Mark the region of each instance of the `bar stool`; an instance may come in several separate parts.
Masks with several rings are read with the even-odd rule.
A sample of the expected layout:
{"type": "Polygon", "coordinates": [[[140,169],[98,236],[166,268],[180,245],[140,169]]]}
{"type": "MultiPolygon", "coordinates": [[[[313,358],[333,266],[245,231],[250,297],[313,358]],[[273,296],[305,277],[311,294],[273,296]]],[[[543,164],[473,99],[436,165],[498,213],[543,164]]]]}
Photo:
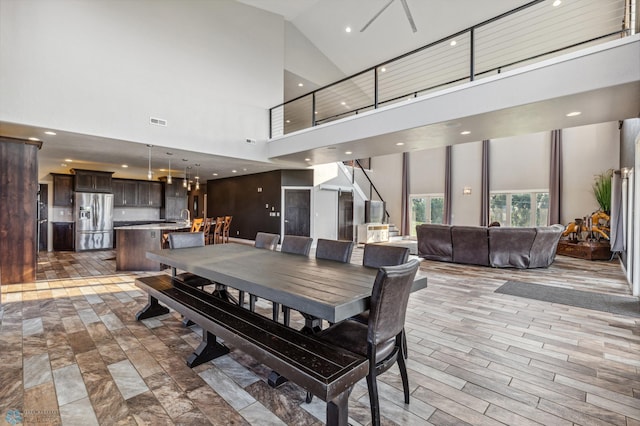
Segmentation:
{"type": "Polygon", "coordinates": [[[228,243],[229,241],[229,236],[230,224],[232,220],[232,216],[225,216],[224,218],[224,222],[222,234],[224,243],[228,243]]]}

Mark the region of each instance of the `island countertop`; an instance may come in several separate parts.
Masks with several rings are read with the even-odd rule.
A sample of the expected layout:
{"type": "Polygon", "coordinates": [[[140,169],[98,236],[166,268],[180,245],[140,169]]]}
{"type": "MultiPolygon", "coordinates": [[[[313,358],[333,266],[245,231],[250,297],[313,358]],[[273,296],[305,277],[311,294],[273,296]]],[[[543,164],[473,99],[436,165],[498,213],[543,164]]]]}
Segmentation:
{"type": "Polygon", "coordinates": [[[187,228],[190,228],[190,225],[185,222],[175,222],[171,223],[160,223],[144,224],[136,225],[120,226],[113,228],[116,230],[157,230],[168,231],[179,230],[187,228]]]}

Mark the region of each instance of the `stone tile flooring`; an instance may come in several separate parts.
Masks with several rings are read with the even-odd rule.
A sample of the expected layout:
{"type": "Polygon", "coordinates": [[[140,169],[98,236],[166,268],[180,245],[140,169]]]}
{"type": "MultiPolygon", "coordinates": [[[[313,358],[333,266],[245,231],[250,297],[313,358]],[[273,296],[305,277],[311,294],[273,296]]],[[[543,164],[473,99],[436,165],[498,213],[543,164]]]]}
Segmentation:
{"type": "MultiPolygon", "coordinates": [[[[613,294],[630,295],[618,262],[591,262],[559,256],[551,268],[538,270],[506,270],[424,261],[420,267],[429,275],[429,287],[411,296],[406,325],[410,354],[408,364],[412,403],[404,406],[399,375],[395,367],[378,378],[383,424],[475,424],[552,425],[591,424],[640,425],[640,319],[493,293],[505,281],[522,281],[613,294]]],[[[137,322],[133,316],[146,302],[146,296],[135,287],[134,280],[146,273],[115,273],[114,251],[77,253],[44,253],[39,256],[37,283],[2,285],[3,314],[0,332],[0,423],[19,418],[26,424],[102,425],[111,424],[262,424],[316,425],[324,422],[324,403],[316,398],[311,404],[304,403],[305,392],[290,382],[274,390],[265,383],[269,370],[239,350],[190,370],[184,360],[199,343],[201,329],[183,327],[177,313],[137,322]]],[[[370,424],[368,394],[364,381],[355,386],[350,399],[350,423],[356,425],[370,424]]],[[[268,316],[271,304],[259,299],[258,309],[268,316]]],[[[361,262],[362,249],[355,249],[353,262],[361,262]]]]}

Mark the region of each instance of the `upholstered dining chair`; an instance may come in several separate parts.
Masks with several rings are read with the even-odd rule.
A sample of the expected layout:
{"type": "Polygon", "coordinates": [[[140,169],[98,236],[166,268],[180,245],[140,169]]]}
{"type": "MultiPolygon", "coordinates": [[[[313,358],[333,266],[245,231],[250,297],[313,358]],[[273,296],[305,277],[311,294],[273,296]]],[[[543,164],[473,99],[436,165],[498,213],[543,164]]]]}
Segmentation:
{"type": "MultiPolygon", "coordinates": [[[[315,252],[316,259],[322,259],[340,262],[343,263],[349,263],[352,255],[354,244],[352,241],[340,240],[318,239],[315,252]]],[[[283,323],[289,327],[290,322],[290,308],[286,306],[283,306],[283,323]]],[[[306,314],[302,312],[303,316],[306,314]]]]}
{"type": "MultiPolygon", "coordinates": [[[[308,256],[310,251],[313,240],[312,237],[289,235],[285,235],[282,242],[280,252],[285,253],[306,256],[308,256]]],[[[277,322],[279,319],[280,304],[272,301],[272,319],[277,322]]],[[[285,311],[285,319],[288,321],[290,314],[290,309],[283,306],[283,311],[285,311]]],[[[288,325],[288,322],[284,324],[288,325]]]]}
{"type": "Polygon", "coordinates": [[[337,323],[319,333],[317,337],[332,344],[342,347],[352,352],[365,356],[369,359],[369,372],[366,378],[369,394],[372,419],[372,425],[380,425],[380,415],[377,385],[377,376],[383,373],[397,362],[400,372],[403,387],[405,404],[409,403],[409,386],[405,359],[402,355],[402,343],[404,332],[404,325],[409,296],[415,275],[419,267],[419,262],[416,258],[397,266],[384,266],[380,268],[375,279],[371,297],[369,324],[364,324],[350,319],[337,323]]]}
{"type": "MultiPolygon", "coordinates": [[[[169,249],[175,249],[195,247],[201,247],[205,246],[204,232],[173,232],[168,234],[169,249]]],[[[214,283],[209,280],[189,272],[186,272],[176,275],[176,278],[190,286],[203,288],[203,287],[214,283]]]]}
{"type": "MultiPolygon", "coordinates": [[[[409,248],[403,247],[380,244],[366,244],[364,248],[363,261],[363,266],[373,268],[379,268],[383,266],[396,266],[407,262],[409,255],[409,248]]],[[[369,320],[370,311],[367,310],[351,318],[356,321],[367,324],[369,320]]],[[[403,332],[403,348],[402,352],[405,359],[408,359],[408,349],[405,336],[403,332]]]]}
{"type": "MultiPolygon", "coordinates": [[[[274,251],[276,250],[278,242],[280,238],[279,234],[275,234],[260,232],[256,234],[255,240],[254,247],[260,249],[264,249],[274,251]]],[[[257,296],[249,294],[249,308],[251,311],[255,311],[255,304],[257,300],[257,296]]],[[[239,303],[242,307],[244,303],[244,291],[239,291],[239,303]]]]}

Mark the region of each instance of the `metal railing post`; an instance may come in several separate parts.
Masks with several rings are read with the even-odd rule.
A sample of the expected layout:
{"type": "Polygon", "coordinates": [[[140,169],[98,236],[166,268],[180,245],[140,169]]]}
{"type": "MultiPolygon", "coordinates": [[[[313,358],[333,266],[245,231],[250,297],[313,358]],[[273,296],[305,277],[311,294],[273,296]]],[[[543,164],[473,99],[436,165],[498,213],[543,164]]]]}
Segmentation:
{"type": "Polygon", "coordinates": [[[374,109],[378,109],[378,71],[377,73],[378,68],[377,67],[373,69],[374,75],[374,109]]]}
{"type": "Polygon", "coordinates": [[[311,119],[312,127],[316,127],[315,108],[316,99],[315,94],[316,94],[315,90],[312,94],[312,102],[311,115],[312,115],[311,119]]]}
{"type": "Polygon", "coordinates": [[[475,77],[474,63],[475,49],[474,43],[475,39],[475,33],[474,28],[471,28],[470,33],[470,81],[474,81],[475,77]]]}

